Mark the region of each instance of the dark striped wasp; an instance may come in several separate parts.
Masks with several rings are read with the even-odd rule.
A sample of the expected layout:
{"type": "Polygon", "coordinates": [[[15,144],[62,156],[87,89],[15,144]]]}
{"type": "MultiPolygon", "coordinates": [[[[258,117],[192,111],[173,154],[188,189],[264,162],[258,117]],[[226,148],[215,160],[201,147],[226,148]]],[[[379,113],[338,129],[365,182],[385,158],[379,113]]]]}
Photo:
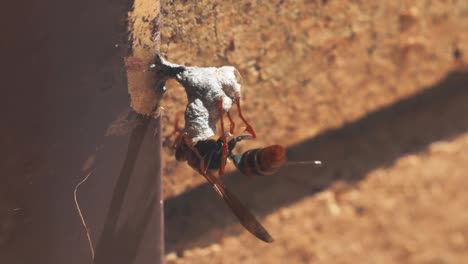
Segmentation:
{"type": "MultiPolygon", "coordinates": [[[[229,189],[225,187],[218,177],[215,176],[213,172],[218,170],[220,175],[224,174],[224,169],[227,159],[231,160],[239,171],[245,175],[249,176],[262,175],[271,175],[278,171],[280,167],[286,164],[286,152],[284,147],[280,145],[273,145],[262,148],[252,149],[240,154],[234,154],[233,151],[237,143],[244,140],[252,139],[256,136],[251,127],[247,130],[248,132],[252,131],[251,135],[243,135],[232,138],[227,142],[221,116],[221,130],[223,134],[218,140],[210,139],[202,140],[192,144],[178,124],[181,112],[179,112],[176,118],[175,127],[176,139],[173,145],[175,152],[176,161],[186,161],[189,166],[205,177],[205,178],[214,189],[219,196],[224,200],[239,220],[242,225],[251,233],[261,240],[269,243],[273,242],[273,238],[252,214],[229,189]]],[[[231,131],[233,131],[233,122],[228,113],[229,120],[231,121],[231,131]]],[[[296,163],[305,163],[309,164],[309,162],[293,162],[296,163]]],[[[318,161],[314,161],[315,164],[321,164],[318,161]]]]}

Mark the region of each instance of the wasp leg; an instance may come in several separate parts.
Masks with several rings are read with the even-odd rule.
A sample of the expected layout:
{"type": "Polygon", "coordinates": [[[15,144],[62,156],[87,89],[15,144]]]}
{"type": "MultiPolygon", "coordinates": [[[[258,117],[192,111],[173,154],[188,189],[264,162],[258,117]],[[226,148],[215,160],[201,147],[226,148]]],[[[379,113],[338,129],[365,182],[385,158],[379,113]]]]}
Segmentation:
{"type": "Polygon", "coordinates": [[[223,99],[221,96],[219,99],[219,112],[221,123],[221,130],[223,142],[222,152],[221,161],[221,166],[219,172],[220,175],[223,175],[225,170],[225,163],[227,156],[228,151],[227,140],[225,133],[224,126],[223,116],[224,112],[223,107],[223,99]]]}
{"type": "Polygon", "coordinates": [[[178,136],[177,133],[181,133],[184,130],[180,128],[179,123],[181,118],[181,114],[185,111],[181,110],[176,113],[174,124],[174,131],[165,139],[167,140],[171,140],[169,139],[175,135],[176,135],[174,142],[172,144],[172,149],[176,149],[177,142],[179,141],[178,139],[180,136],[180,134],[178,136]]]}
{"type": "Polygon", "coordinates": [[[174,130],[173,134],[174,133],[178,132],[182,130],[179,126],[179,121],[180,123],[181,116],[184,112],[184,110],[179,110],[176,114],[174,126],[174,130]]]}
{"type": "Polygon", "coordinates": [[[236,106],[237,104],[238,112],[239,116],[244,123],[245,123],[246,127],[246,129],[245,130],[249,132],[252,136],[253,140],[254,139],[256,138],[256,134],[252,127],[246,120],[242,114],[241,108],[240,105],[240,99],[238,96],[235,100],[236,106]]]}
{"type": "Polygon", "coordinates": [[[204,157],[202,157],[198,150],[194,147],[193,146],[189,139],[187,134],[184,134],[182,137],[182,138],[187,146],[192,150],[199,159],[200,161],[200,171],[204,172],[207,170],[205,166],[205,164],[204,157]]]}
{"type": "Polygon", "coordinates": [[[227,112],[227,116],[230,122],[230,134],[232,135],[234,134],[235,124],[235,123],[232,118],[229,111],[227,112]]]}

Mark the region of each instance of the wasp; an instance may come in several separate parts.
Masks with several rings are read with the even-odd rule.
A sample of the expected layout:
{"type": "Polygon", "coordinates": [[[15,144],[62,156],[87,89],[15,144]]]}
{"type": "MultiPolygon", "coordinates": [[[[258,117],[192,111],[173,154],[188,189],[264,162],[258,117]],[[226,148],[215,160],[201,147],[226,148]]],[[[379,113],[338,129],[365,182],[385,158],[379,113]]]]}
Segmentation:
{"type": "MultiPolygon", "coordinates": [[[[251,149],[239,154],[232,153],[238,142],[255,138],[255,134],[251,135],[243,135],[232,138],[227,142],[223,127],[222,116],[221,119],[221,126],[223,134],[218,140],[212,139],[200,140],[193,145],[188,137],[178,125],[181,112],[179,112],[176,117],[175,127],[176,139],[173,145],[176,160],[181,161],[186,161],[189,166],[205,177],[205,178],[214,189],[219,196],[223,199],[246,229],[255,236],[261,240],[270,243],[274,240],[268,232],[253,215],[225,185],[215,176],[214,172],[218,170],[220,175],[224,174],[224,169],[227,159],[231,160],[237,169],[246,176],[255,176],[270,175],[275,173],[284,165],[292,162],[286,162],[286,152],[284,147],[280,145],[273,145],[262,148],[251,149]]],[[[232,119],[228,116],[231,122],[231,135],[233,130],[232,119]]],[[[294,162],[297,163],[310,163],[308,162],[294,162]]],[[[316,160],[314,164],[318,164],[316,160]]],[[[247,131],[251,130],[251,126],[248,130],[247,131]]]]}
{"type": "MultiPolygon", "coordinates": [[[[205,171],[205,159],[198,149],[205,149],[212,150],[215,141],[211,139],[201,140],[193,144],[186,133],[179,126],[180,117],[183,112],[179,111],[176,116],[174,130],[173,134],[177,135],[172,148],[175,149],[176,160],[181,161],[188,161],[189,165],[193,164],[192,160],[198,160],[200,164],[199,167],[201,171],[205,171]],[[183,156],[188,153],[192,153],[184,159],[183,156]]],[[[221,127],[221,133],[222,135],[218,141],[220,145],[220,147],[214,156],[221,162],[217,168],[220,175],[223,175],[225,171],[226,160],[228,156],[228,146],[227,139],[224,127],[224,122],[223,118],[224,114],[223,105],[223,99],[219,97],[218,105],[221,127]]],[[[240,105],[240,98],[236,98],[234,101],[237,106],[239,116],[246,126],[246,131],[250,134],[252,139],[256,139],[256,134],[252,127],[243,116],[240,105]]],[[[228,110],[226,114],[230,122],[230,128],[229,130],[230,134],[234,134],[235,124],[228,110]]]]}
{"type": "MultiPolygon", "coordinates": [[[[279,167],[282,158],[276,159],[280,162],[273,162],[271,166],[263,162],[265,157],[269,157],[272,155],[261,155],[259,154],[269,152],[274,149],[282,151],[282,155],[284,158],[284,148],[266,148],[263,150],[254,150],[248,151],[241,155],[235,155],[233,151],[237,143],[246,139],[251,139],[255,137],[255,133],[252,135],[244,135],[233,138],[227,142],[222,122],[221,124],[223,135],[217,140],[209,139],[198,141],[193,145],[188,137],[178,125],[180,119],[181,111],[176,116],[174,131],[176,138],[172,147],[175,151],[175,158],[179,161],[186,161],[189,166],[205,177],[205,178],[214,189],[219,196],[223,199],[246,229],[258,238],[269,243],[273,242],[273,238],[252,214],[226,186],[215,176],[214,171],[218,171],[221,176],[224,172],[224,167],[228,158],[233,161],[236,167],[242,172],[247,175],[260,174],[264,172],[273,172],[273,168],[279,167]],[[257,166],[259,161],[262,161],[262,166],[257,166]],[[261,156],[260,159],[255,158],[261,156]],[[268,165],[268,169],[265,165],[268,165]]],[[[234,131],[234,126],[231,117],[227,114],[231,123],[230,131],[234,131]]]]}
{"type": "Polygon", "coordinates": [[[280,145],[272,145],[267,147],[248,150],[241,154],[234,154],[233,151],[237,143],[244,140],[253,138],[249,135],[241,135],[230,140],[227,144],[227,154],[224,158],[222,154],[224,145],[224,140],[222,136],[217,140],[209,139],[196,142],[192,147],[182,138],[178,138],[179,142],[174,145],[176,161],[187,161],[188,165],[201,174],[204,174],[210,171],[214,171],[219,170],[225,164],[227,159],[230,159],[238,170],[246,176],[256,176],[271,175],[277,172],[286,160],[285,148],[280,145]]]}
{"type": "Polygon", "coordinates": [[[285,161],[285,148],[279,145],[274,145],[264,148],[250,150],[238,155],[234,154],[233,151],[237,143],[243,140],[253,138],[249,135],[242,135],[229,140],[228,145],[228,155],[223,159],[223,138],[221,137],[217,140],[211,139],[199,141],[193,146],[186,145],[186,141],[180,141],[181,144],[177,145],[175,151],[175,156],[178,161],[187,161],[187,164],[204,176],[217,193],[226,203],[237,217],[242,225],[251,233],[261,240],[269,243],[273,242],[273,238],[252,214],[229,189],[225,187],[222,183],[212,172],[220,169],[223,163],[222,158],[225,162],[228,157],[240,171],[247,176],[260,175],[269,175],[275,173],[285,161]]]}

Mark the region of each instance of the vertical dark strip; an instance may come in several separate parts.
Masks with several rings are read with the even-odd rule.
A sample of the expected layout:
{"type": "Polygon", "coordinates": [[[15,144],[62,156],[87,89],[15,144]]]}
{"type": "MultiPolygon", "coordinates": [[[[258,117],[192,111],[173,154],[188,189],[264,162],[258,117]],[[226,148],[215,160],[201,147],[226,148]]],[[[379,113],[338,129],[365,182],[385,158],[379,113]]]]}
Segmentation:
{"type": "Polygon", "coordinates": [[[165,250],[164,239],[164,208],[162,184],[162,160],[161,156],[162,140],[162,133],[161,116],[155,122],[155,138],[156,142],[155,149],[155,179],[156,177],[155,186],[155,211],[157,215],[156,217],[158,221],[157,239],[158,239],[155,249],[157,253],[157,258],[155,263],[164,263],[164,254],[165,250]]]}
{"type": "MultiPolygon", "coordinates": [[[[12,2],[5,5],[6,14],[0,18],[4,24],[10,24],[1,35],[8,40],[0,44],[3,51],[1,67],[3,85],[0,118],[0,242],[0,263],[20,264],[24,263],[71,264],[93,263],[85,231],[76,210],[73,197],[74,187],[86,176],[88,168],[93,172],[79,190],[77,197],[96,250],[96,257],[105,260],[99,263],[151,264],[163,262],[164,248],[161,195],[160,120],[132,113],[129,118],[138,124],[121,135],[108,135],[108,130],[130,105],[121,49],[128,47],[121,41],[126,32],[125,19],[134,0],[102,1],[47,0],[28,4],[12,2]]],[[[155,23],[153,31],[154,46],[159,50],[158,27],[155,23]]],[[[158,6],[160,0],[145,0],[158,6]]],[[[148,52],[155,56],[158,52],[148,52]]]]}

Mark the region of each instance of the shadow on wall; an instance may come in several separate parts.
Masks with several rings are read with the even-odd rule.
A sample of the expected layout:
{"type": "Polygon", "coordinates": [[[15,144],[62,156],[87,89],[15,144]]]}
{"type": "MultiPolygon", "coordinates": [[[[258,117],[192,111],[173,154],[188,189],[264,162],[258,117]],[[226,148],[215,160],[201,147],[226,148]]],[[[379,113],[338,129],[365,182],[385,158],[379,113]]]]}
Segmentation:
{"type": "MultiPolygon", "coordinates": [[[[322,160],[325,166],[320,169],[309,167],[289,167],[270,177],[247,178],[239,173],[224,175],[223,180],[256,215],[261,217],[310,195],[314,195],[330,186],[337,180],[352,183],[362,180],[371,171],[381,167],[391,166],[393,162],[402,156],[423,151],[433,142],[452,138],[468,130],[468,73],[456,72],[451,74],[444,80],[418,94],[372,113],[352,123],[347,124],[337,129],[326,131],[319,135],[289,148],[287,153],[290,160],[322,160]]],[[[178,251],[196,246],[205,246],[218,240],[226,233],[219,230],[237,222],[236,218],[216,196],[207,183],[165,201],[166,252],[178,251]]]]}

